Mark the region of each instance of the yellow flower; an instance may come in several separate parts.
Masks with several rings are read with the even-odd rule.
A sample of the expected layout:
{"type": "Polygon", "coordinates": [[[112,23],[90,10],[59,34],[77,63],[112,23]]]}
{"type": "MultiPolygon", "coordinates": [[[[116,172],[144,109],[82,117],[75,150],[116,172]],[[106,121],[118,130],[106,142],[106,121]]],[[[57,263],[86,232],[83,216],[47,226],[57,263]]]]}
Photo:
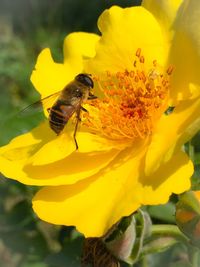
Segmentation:
{"type": "Polygon", "coordinates": [[[89,114],[82,114],[82,123],[77,134],[78,149],[76,152],[73,138],[74,124],[69,122],[61,135],[57,136],[49,127],[48,122],[43,123],[29,133],[19,136],[0,149],[1,156],[0,169],[5,176],[30,185],[44,186],[33,199],[33,208],[41,219],[55,224],[74,225],[87,237],[102,235],[123,216],[129,215],[142,205],[150,205],[166,203],[172,193],[178,194],[190,189],[190,178],[193,172],[193,165],[182,149],[182,145],[199,130],[199,115],[200,101],[199,94],[200,76],[198,72],[200,68],[200,52],[198,15],[200,11],[200,3],[196,1],[179,1],[169,0],[157,1],[145,0],[142,7],[122,8],[115,6],[103,12],[98,21],[101,36],[87,33],[73,33],[66,37],[64,44],[64,63],[60,64],[54,62],[49,49],[44,49],[39,56],[31,80],[43,98],[61,89],[79,73],[92,73],[95,83],[95,93],[99,98],[86,104],[89,114]],[[165,111],[171,106],[175,106],[174,111],[167,115],[165,111]]]}

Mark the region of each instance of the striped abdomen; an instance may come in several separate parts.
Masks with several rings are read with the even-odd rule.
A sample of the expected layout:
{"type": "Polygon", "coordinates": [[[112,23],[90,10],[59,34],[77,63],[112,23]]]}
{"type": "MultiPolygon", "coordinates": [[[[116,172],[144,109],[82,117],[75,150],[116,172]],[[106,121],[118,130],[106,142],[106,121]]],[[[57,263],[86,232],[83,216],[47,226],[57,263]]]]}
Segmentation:
{"type": "Polygon", "coordinates": [[[52,106],[52,107],[49,112],[49,123],[50,127],[56,134],[60,134],[60,133],[64,128],[66,124],[70,118],[76,110],[76,108],[72,105],[68,104],[63,104],[63,102],[59,100],[52,106]]]}

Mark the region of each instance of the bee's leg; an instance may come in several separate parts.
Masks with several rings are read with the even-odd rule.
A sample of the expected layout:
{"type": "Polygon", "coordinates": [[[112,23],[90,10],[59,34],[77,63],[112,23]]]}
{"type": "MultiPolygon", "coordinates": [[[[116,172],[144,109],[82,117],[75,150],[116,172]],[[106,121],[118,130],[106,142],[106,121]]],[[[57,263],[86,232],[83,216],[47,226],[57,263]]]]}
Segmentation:
{"type": "Polygon", "coordinates": [[[77,110],[76,114],[77,112],[77,117],[76,124],[74,129],[74,133],[73,136],[76,147],[76,150],[78,150],[78,144],[76,139],[76,135],[78,127],[79,122],[81,121],[80,116],[81,107],[77,110]]]}
{"type": "Polygon", "coordinates": [[[94,95],[90,92],[89,93],[88,100],[92,100],[98,98],[98,97],[94,95]]]}
{"type": "Polygon", "coordinates": [[[88,112],[88,110],[81,106],[81,110],[85,112],[88,112]]]}

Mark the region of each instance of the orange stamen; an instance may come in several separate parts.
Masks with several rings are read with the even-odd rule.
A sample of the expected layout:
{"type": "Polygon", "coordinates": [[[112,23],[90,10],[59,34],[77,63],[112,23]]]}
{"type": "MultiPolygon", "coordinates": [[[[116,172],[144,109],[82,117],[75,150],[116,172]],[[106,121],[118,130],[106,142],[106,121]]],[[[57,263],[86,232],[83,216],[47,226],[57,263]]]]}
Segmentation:
{"type": "Polygon", "coordinates": [[[88,101],[88,104],[92,105],[95,110],[95,115],[91,112],[84,115],[85,117],[84,124],[90,128],[90,130],[100,134],[108,138],[118,140],[134,140],[137,138],[143,139],[151,135],[157,121],[164,112],[166,110],[169,90],[169,77],[172,73],[173,67],[169,67],[166,72],[159,72],[156,59],[152,63],[152,68],[149,70],[145,70],[145,59],[140,48],[136,52],[134,61],[133,62],[134,70],[126,70],[123,72],[112,73],[107,70],[104,80],[99,77],[94,79],[98,84],[104,94],[104,98],[92,101],[88,101]]]}

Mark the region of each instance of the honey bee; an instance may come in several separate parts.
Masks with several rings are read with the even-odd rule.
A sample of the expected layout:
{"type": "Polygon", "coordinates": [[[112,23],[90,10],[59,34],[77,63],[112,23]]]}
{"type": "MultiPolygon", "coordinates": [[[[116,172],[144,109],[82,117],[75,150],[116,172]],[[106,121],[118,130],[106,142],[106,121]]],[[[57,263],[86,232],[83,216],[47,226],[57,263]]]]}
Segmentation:
{"type": "Polygon", "coordinates": [[[68,84],[60,91],[48,96],[24,109],[23,111],[30,107],[34,105],[37,106],[44,103],[48,98],[54,97],[58,97],[52,106],[52,107],[48,108],[47,110],[49,114],[48,118],[50,127],[58,136],[62,132],[65,126],[74,113],[76,113],[76,122],[73,136],[76,147],[76,151],[78,148],[78,144],[76,138],[76,134],[78,126],[79,121],[81,121],[80,116],[81,110],[87,112],[87,111],[82,105],[86,100],[90,100],[98,98],[89,91],[94,87],[93,81],[89,74],[80,73],[76,76],[73,81],[68,84]]]}

